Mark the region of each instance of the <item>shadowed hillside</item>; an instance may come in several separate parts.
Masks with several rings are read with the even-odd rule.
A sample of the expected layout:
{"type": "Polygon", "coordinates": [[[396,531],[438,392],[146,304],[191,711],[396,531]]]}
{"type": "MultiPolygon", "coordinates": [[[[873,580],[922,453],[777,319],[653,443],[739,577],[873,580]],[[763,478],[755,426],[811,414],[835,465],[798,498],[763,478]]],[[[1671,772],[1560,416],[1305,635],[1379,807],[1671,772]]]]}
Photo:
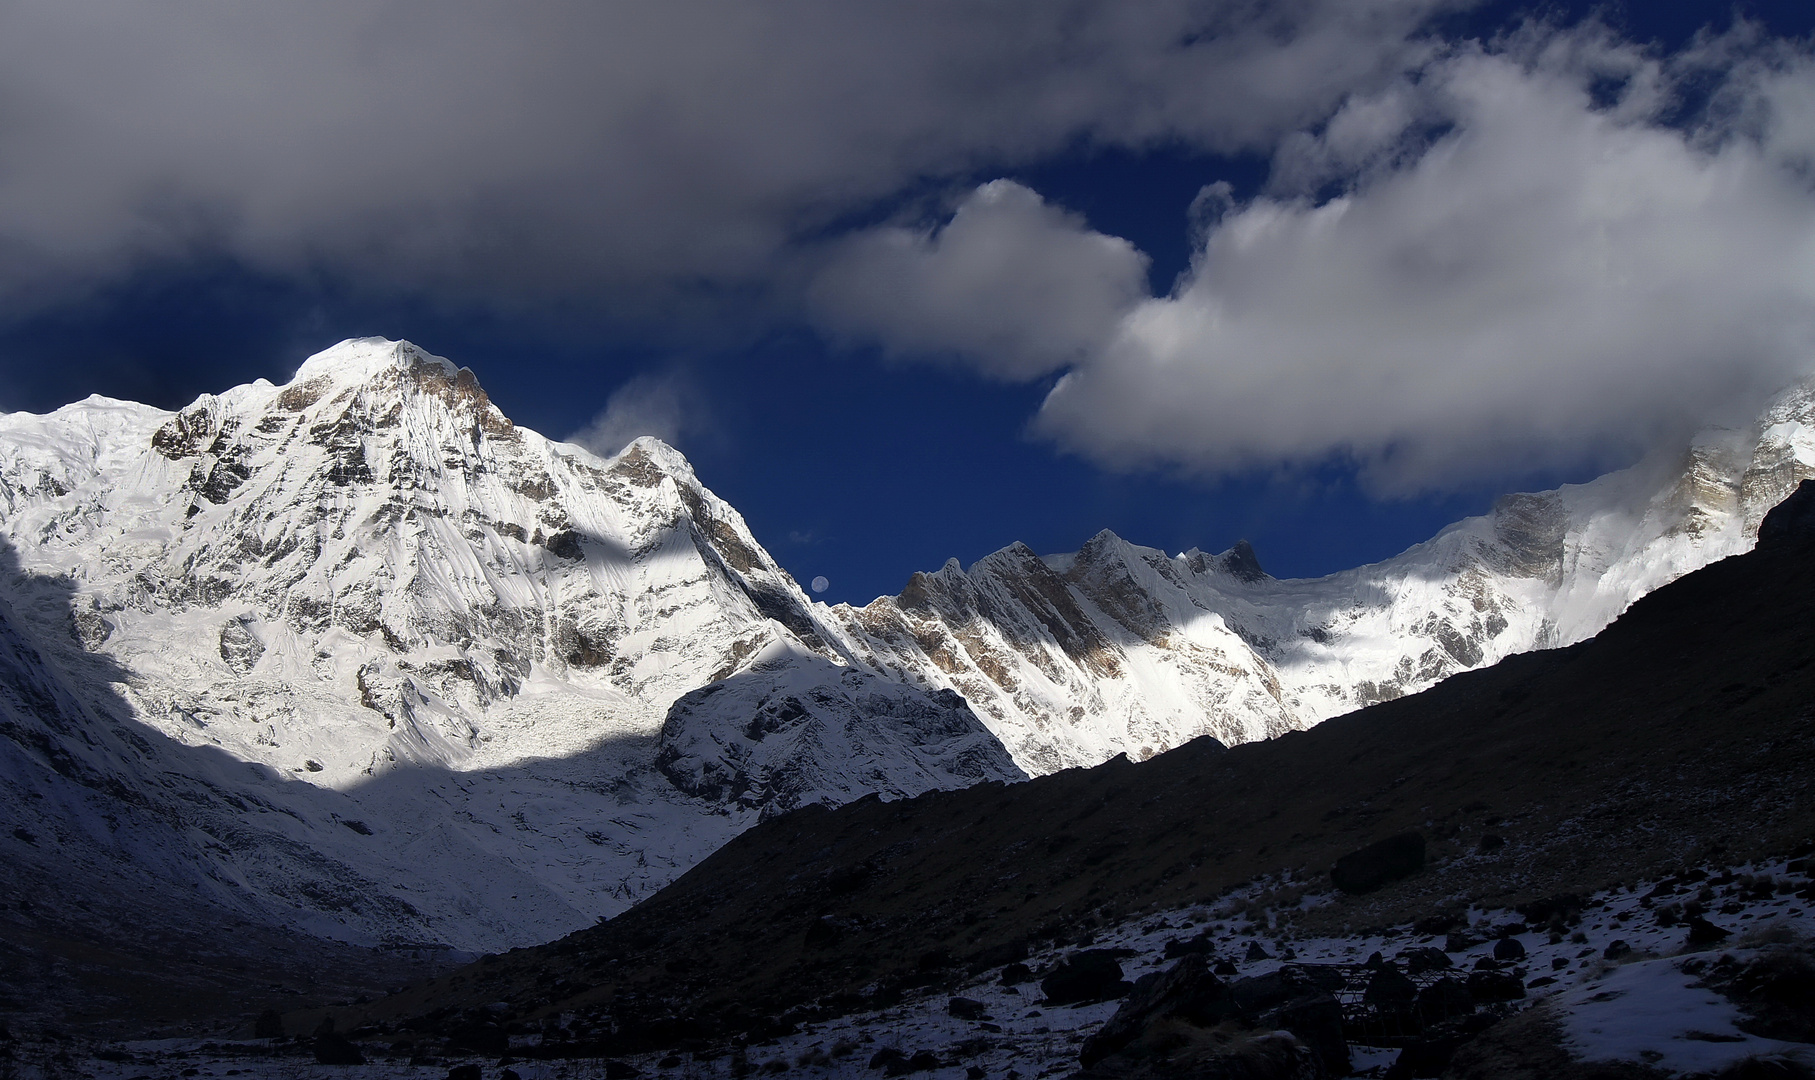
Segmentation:
{"type": "Polygon", "coordinates": [[[773,1029],[787,1010],[815,1004],[821,1013],[885,1001],[894,991],[1015,959],[1030,940],[1076,940],[1101,922],[1149,907],[1190,903],[1283,868],[1321,879],[1339,855],[1405,829],[1423,830],[1443,875],[1417,875],[1364,897],[1345,898],[1304,917],[1303,929],[1386,924],[1485,899],[1501,903],[1588,888],[1709,857],[1740,858],[1789,848],[1815,831],[1815,549],[1804,530],[1782,528],[1796,500],[1772,516],[1785,534],[1649,595],[1599,637],[1568,649],[1526,655],[1299,733],[1226,751],[1204,740],[1135,766],[1123,759],[1011,786],[987,785],[888,804],[871,798],[836,810],[806,809],[751,829],[653,898],[609,922],[549,945],[491,958],[338,1019],[390,1028],[400,1020],[475,1045],[513,1033],[560,1028],[572,1051],[630,1052],[743,1029],[773,1029]]]}

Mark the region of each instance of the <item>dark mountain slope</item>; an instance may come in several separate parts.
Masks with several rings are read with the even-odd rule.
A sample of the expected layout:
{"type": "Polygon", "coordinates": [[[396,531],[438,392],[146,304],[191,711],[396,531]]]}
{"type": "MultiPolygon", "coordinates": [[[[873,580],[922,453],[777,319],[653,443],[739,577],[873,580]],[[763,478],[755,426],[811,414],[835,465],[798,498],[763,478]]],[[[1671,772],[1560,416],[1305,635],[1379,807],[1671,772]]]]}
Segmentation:
{"type": "Polygon", "coordinates": [[[544,947],[514,951],[387,999],[340,1021],[397,1023],[478,1039],[547,1027],[565,1011],[568,1033],[600,1050],[651,1047],[755,1024],[816,999],[836,1009],[950,972],[1004,962],[1029,938],[1075,938],[1101,919],[1213,897],[1230,886],[1285,869],[1322,882],[1336,857],[1393,833],[1417,827],[1431,840],[1434,871],[1318,909],[1324,927],[1395,922],[1478,899],[1512,901],[1601,885],[1710,856],[1740,858],[1789,848],[1815,831],[1815,545],[1797,533],[1707,568],[1647,596],[1598,638],[1568,649],[1522,656],[1294,735],[1226,751],[1203,740],[1136,766],[1124,760],[1010,786],[990,785],[887,804],[870,799],[835,810],[805,809],[748,831],[671,886],[618,918],[544,947]]]}

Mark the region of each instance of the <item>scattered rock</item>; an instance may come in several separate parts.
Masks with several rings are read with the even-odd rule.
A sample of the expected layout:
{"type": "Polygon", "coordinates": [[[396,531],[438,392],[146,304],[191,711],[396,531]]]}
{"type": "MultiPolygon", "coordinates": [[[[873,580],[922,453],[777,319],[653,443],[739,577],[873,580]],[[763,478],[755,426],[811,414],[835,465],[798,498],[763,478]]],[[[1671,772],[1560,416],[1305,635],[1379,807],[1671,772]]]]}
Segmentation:
{"type": "Polygon", "coordinates": [[[250,672],[263,654],[265,646],[254,634],[250,625],[250,616],[228,621],[219,631],[218,650],[221,657],[236,674],[244,675],[250,672]]]}
{"type": "Polygon", "coordinates": [[[1579,894],[1561,893],[1520,906],[1516,909],[1529,925],[1561,928],[1578,924],[1585,900],[1579,894]]]}
{"type": "Polygon", "coordinates": [[[1496,942],[1493,949],[1494,959],[1506,962],[1516,961],[1526,957],[1527,951],[1523,945],[1516,937],[1505,937],[1496,942]]]}
{"type": "Polygon", "coordinates": [[[1745,1058],[1715,1075],[1715,1080],[1815,1080],[1815,1070],[1805,1063],[1790,1057],[1771,1055],[1745,1058]]]}
{"type": "Polygon", "coordinates": [[[1413,932],[1422,936],[1434,936],[1455,931],[1465,926],[1465,918],[1455,913],[1438,913],[1419,919],[1413,923],[1413,932]]]}
{"type": "Polygon", "coordinates": [[[1273,959],[1265,950],[1258,941],[1250,941],[1246,951],[1245,958],[1246,962],[1255,962],[1273,959]]]}
{"type": "Polygon", "coordinates": [[[1425,841],[1421,833],[1413,831],[1395,835],[1339,858],[1331,872],[1332,883],[1339,889],[1349,894],[1364,894],[1406,877],[1422,869],[1425,862],[1425,841]]]}

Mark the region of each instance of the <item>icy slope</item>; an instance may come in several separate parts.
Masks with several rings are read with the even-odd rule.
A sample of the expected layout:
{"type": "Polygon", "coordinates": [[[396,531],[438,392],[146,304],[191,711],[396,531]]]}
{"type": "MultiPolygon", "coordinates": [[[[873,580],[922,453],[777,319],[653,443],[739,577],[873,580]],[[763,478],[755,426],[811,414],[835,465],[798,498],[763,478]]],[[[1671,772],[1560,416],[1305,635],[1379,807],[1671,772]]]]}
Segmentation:
{"type": "Polygon", "coordinates": [[[1037,774],[1126,754],[1138,760],[1205,734],[1231,744],[1277,735],[1371,703],[1421,690],[1458,671],[1491,664],[1513,653],[1573,643],[1593,635],[1643,594],[1711,562],[1749,549],[1763,513],[1815,472],[1815,385],[1783,393],[1747,431],[1710,430],[1674,460],[1655,459],[1582,485],[1503,498],[1489,515],[1463,521],[1392,559],[1319,579],[1279,581],[1267,576],[1246,544],[1217,556],[1193,550],[1172,557],[1102,532],[1077,553],[1044,557],[1016,544],[963,569],[954,560],[935,573],[916,574],[899,596],[824,611],[861,664],[917,685],[953,689],[962,693],[1027,770],[1037,774]]]}
{"type": "Polygon", "coordinates": [[[767,701],[739,672],[776,650],[798,658],[789,690],[817,718],[816,677],[833,684],[826,724],[867,724],[866,737],[906,726],[861,763],[835,743],[803,742],[769,769],[766,789],[790,806],[1022,776],[967,709],[902,686],[886,689],[887,715],[852,709],[823,630],[799,589],[670,447],[644,439],[609,461],[514,426],[493,407],[470,373],[402,342],[347,341],[307,361],[287,386],[243,385],[172,414],[97,398],[41,416],[0,416],[0,539],[18,555],[4,592],[37,597],[17,629],[31,647],[107,673],[81,679],[92,721],[130,733],[129,747],[69,734],[126,788],[216,765],[225,778],[207,791],[161,804],[180,827],[123,849],[156,882],[175,884],[159,860],[193,863],[244,911],[349,940],[434,941],[477,950],[546,939],[612,913],[671,879],[771,807],[763,796],[728,804],[686,794],[654,767],[658,737],[744,727],[767,701]],[[668,707],[684,693],[727,678],[743,689],[671,718],[668,707]],[[276,834],[249,825],[265,802],[281,806],[276,834]],[[921,713],[941,717],[932,745],[915,742],[921,713]]]}

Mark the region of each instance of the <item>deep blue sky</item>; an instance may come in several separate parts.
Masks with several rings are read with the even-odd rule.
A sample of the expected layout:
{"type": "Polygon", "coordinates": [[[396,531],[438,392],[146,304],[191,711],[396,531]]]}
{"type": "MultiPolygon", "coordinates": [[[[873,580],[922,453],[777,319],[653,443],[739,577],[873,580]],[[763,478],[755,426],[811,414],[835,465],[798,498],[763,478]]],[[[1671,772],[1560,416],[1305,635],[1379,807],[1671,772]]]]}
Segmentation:
{"type": "MultiPolygon", "coordinates": [[[[873,347],[832,344],[802,318],[755,318],[728,300],[725,329],[703,334],[621,317],[607,301],[496,303],[467,294],[356,282],[329,264],[307,273],[256,271],[234,256],[202,252],[192,257],[161,257],[100,283],[0,312],[0,407],[43,411],[93,392],[177,408],[203,393],[260,377],[282,382],[305,356],[349,336],[402,337],[474,369],[498,405],[517,422],[558,438],[583,427],[628,378],[683,371],[705,415],[680,441],[705,483],[743,512],[758,538],[803,584],[820,574],[832,582],[823,599],[857,602],[898,591],[910,573],[955,557],[966,564],[1017,539],[1045,552],[1073,550],[1101,528],[1173,552],[1194,546],[1215,551],[1248,538],[1267,569],[1278,576],[1319,575],[1392,555],[1463,516],[1484,511],[1502,491],[1589,478],[1606,462],[1548,465],[1409,499],[1370,497],[1341,463],[1218,478],[1190,477],[1165,469],[1113,472],[1030,434],[1029,426],[1052,379],[1004,384],[955,366],[890,359],[873,347]]],[[[1264,156],[1218,157],[1179,146],[1141,150],[1074,150],[1007,165],[986,162],[929,179],[919,195],[1008,176],[1147,254],[1152,291],[1163,296],[1190,263],[1186,210],[1202,185],[1225,179],[1240,200],[1257,193],[1268,174],[1264,156]]],[[[1727,23],[1728,4],[1601,6],[1602,18],[1630,37],[1678,49],[1701,25],[1727,23]]],[[[1807,35],[1815,23],[1815,4],[1739,4],[1779,34],[1807,35]]],[[[1532,6],[1501,2],[1456,20],[1454,32],[1487,36],[1532,6]]],[[[1538,10],[1571,22],[1586,9],[1543,4],[1538,10]]],[[[879,219],[907,195],[871,207],[879,219]]],[[[685,317],[712,318],[710,301],[685,317]]]]}

